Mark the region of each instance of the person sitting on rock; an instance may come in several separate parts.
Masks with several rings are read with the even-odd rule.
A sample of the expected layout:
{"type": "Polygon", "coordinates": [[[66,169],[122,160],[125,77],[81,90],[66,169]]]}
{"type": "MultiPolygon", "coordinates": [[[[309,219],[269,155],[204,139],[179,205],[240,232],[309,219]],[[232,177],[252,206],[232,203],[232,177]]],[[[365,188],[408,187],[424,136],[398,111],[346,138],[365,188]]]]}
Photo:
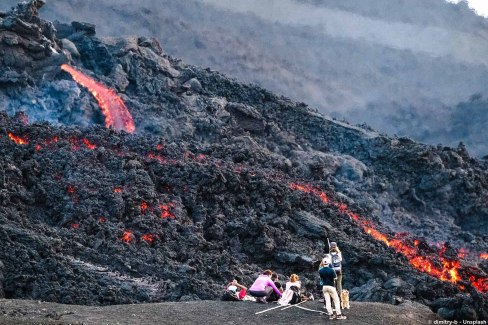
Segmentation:
{"type": "Polygon", "coordinates": [[[249,289],[249,294],[257,299],[257,301],[263,303],[267,303],[273,292],[280,298],[282,294],[271,279],[272,271],[270,270],[266,270],[261,274],[260,274],[253,284],[249,289]]]}
{"type": "MultiPolygon", "coordinates": [[[[276,273],[272,273],[271,278],[275,285],[282,294],[283,292],[283,287],[281,283],[279,281],[278,276],[276,273]]],[[[279,298],[277,294],[273,291],[271,296],[268,300],[268,302],[277,301],[279,298]]]]}
{"type": "Polygon", "coordinates": [[[301,283],[299,280],[299,276],[296,274],[292,274],[290,277],[290,281],[287,282],[285,286],[286,289],[278,302],[281,305],[295,304],[301,301],[301,297],[300,291],[301,287],[301,283]]]}
{"type": "Polygon", "coordinates": [[[247,288],[244,286],[238,283],[238,282],[235,278],[234,280],[228,283],[223,297],[222,300],[233,301],[239,301],[243,300],[247,293],[247,288]]]}
{"type": "Polygon", "coordinates": [[[328,253],[325,258],[321,262],[319,271],[321,282],[323,294],[324,294],[325,306],[330,319],[346,319],[346,316],[342,315],[341,312],[339,297],[336,289],[334,285],[334,281],[337,277],[336,272],[330,266],[332,258],[328,253]],[[334,317],[333,311],[331,307],[331,296],[334,303],[336,317],[334,317]]]}

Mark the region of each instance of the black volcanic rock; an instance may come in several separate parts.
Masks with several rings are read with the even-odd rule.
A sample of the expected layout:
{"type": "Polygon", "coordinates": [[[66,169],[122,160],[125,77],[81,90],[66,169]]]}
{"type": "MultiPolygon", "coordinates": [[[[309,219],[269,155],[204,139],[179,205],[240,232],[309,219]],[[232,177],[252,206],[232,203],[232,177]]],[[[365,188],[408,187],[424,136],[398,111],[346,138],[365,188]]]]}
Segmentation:
{"type": "MultiPolygon", "coordinates": [[[[338,242],[344,255],[344,288],[350,288],[352,299],[397,303],[410,300],[421,302],[452,318],[487,318],[486,294],[479,294],[470,283],[462,283],[465,289],[416,271],[406,258],[364,232],[351,216],[360,215],[380,232],[413,245],[414,240],[423,257],[441,254],[431,242],[450,241],[442,245],[442,257],[455,261],[459,252],[452,246],[463,245],[473,254],[487,251],[487,203],[488,188],[486,163],[469,157],[463,148],[439,148],[419,144],[407,138],[393,138],[321,116],[301,103],[296,103],[255,86],[240,84],[218,73],[187,65],[164,54],[156,40],[99,38],[73,29],[65,34],[80,56],[58,54],[85,74],[120,92],[138,127],[135,135],[104,128],[97,104],[90,93],[81,88],[48,57],[36,58],[15,40],[4,46],[39,68],[13,70],[26,75],[30,85],[10,82],[0,88],[0,104],[5,113],[0,114],[0,230],[4,245],[0,258],[4,265],[4,289],[6,298],[26,298],[90,305],[219,298],[223,283],[237,276],[248,286],[263,268],[271,268],[284,277],[298,272],[306,290],[317,290],[317,265],[327,248],[327,239],[338,242]],[[323,197],[294,189],[294,183],[307,184],[327,193],[328,205],[323,197]],[[53,71],[39,77],[38,71],[53,71]]],[[[486,280],[486,273],[476,265],[475,255],[470,255],[462,272],[486,280]]],[[[29,39],[30,35],[9,30],[0,30],[15,39],[29,39]]],[[[35,0],[17,10],[36,8],[35,0]]],[[[5,17],[23,17],[14,10],[5,17]]],[[[3,60],[0,69],[14,68],[3,60]]],[[[55,37],[53,45],[64,43],[55,37]]]]}

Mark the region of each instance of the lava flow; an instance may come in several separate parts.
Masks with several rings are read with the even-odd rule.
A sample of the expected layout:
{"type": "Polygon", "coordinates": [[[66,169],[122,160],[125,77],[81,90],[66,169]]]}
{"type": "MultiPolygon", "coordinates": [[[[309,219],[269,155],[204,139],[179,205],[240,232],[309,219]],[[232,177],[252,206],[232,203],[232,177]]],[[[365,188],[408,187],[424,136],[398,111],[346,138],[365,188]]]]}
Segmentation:
{"type": "Polygon", "coordinates": [[[26,137],[17,136],[15,135],[10,132],[8,132],[8,134],[9,138],[17,144],[22,145],[28,144],[29,143],[26,137]]]}
{"type": "MultiPolygon", "coordinates": [[[[437,256],[429,256],[421,253],[418,247],[419,240],[408,240],[404,234],[395,234],[393,238],[377,230],[372,223],[372,222],[357,214],[350,211],[344,203],[336,202],[332,202],[326,194],[326,193],[309,185],[302,185],[294,183],[290,183],[291,189],[313,194],[319,198],[325,205],[330,204],[336,207],[342,213],[348,216],[353,220],[368,234],[377,240],[382,242],[407,258],[412,266],[416,269],[431,275],[443,281],[448,281],[458,285],[462,290],[464,287],[461,283],[468,282],[479,291],[484,293],[488,292],[488,279],[484,276],[471,274],[469,270],[463,270],[464,277],[460,276],[461,262],[450,260],[443,255],[447,248],[446,246],[441,247],[437,256]]],[[[484,254],[480,254],[480,258],[483,258],[484,254]]]]}
{"type": "Polygon", "coordinates": [[[77,83],[89,90],[92,95],[96,98],[101,109],[105,117],[105,123],[107,128],[112,127],[118,131],[123,130],[129,133],[133,133],[135,130],[135,125],[131,115],[123,101],[113,90],[109,89],[72,67],[66,64],[62,64],[61,69],[69,73],[77,83]]]}

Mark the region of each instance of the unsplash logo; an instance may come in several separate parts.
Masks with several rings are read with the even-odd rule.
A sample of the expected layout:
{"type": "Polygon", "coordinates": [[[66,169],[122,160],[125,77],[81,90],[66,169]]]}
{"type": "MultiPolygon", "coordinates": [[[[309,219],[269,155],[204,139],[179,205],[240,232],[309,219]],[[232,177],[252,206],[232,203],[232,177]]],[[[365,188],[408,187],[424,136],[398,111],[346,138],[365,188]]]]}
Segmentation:
{"type": "Polygon", "coordinates": [[[466,325],[486,325],[488,321],[484,320],[463,320],[459,321],[455,320],[451,321],[447,320],[436,320],[432,321],[430,320],[429,319],[428,324],[441,325],[457,325],[461,324],[466,325]]]}

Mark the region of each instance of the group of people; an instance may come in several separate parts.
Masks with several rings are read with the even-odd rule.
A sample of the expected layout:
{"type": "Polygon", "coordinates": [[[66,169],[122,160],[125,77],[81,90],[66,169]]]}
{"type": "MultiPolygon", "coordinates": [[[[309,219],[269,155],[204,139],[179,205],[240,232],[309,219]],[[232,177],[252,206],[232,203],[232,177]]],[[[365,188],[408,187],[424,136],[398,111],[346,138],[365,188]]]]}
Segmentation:
{"type": "MultiPolygon", "coordinates": [[[[257,302],[266,303],[276,301],[282,305],[292,304],[300,301],[300,295],[301,283],[297,274],[292,274],[289,279],[284,288],[279,281],[278,275],[270,270],[265,270],[258,277],[249,289],[234,280],[227,285],[227,291],[230,290],[235,300],[243,300],[247,294],[253,297],[257,302]]],[[[319,267],[320,283],[326,310],[331,319],[347,319],[342,315],[339,295],[342,291],[342,254],[336,242],[331,242],[329,252],[322,260],[319,267]],[[334,304],[335,316],[332,307],[331,298],[334,304]]]]}

